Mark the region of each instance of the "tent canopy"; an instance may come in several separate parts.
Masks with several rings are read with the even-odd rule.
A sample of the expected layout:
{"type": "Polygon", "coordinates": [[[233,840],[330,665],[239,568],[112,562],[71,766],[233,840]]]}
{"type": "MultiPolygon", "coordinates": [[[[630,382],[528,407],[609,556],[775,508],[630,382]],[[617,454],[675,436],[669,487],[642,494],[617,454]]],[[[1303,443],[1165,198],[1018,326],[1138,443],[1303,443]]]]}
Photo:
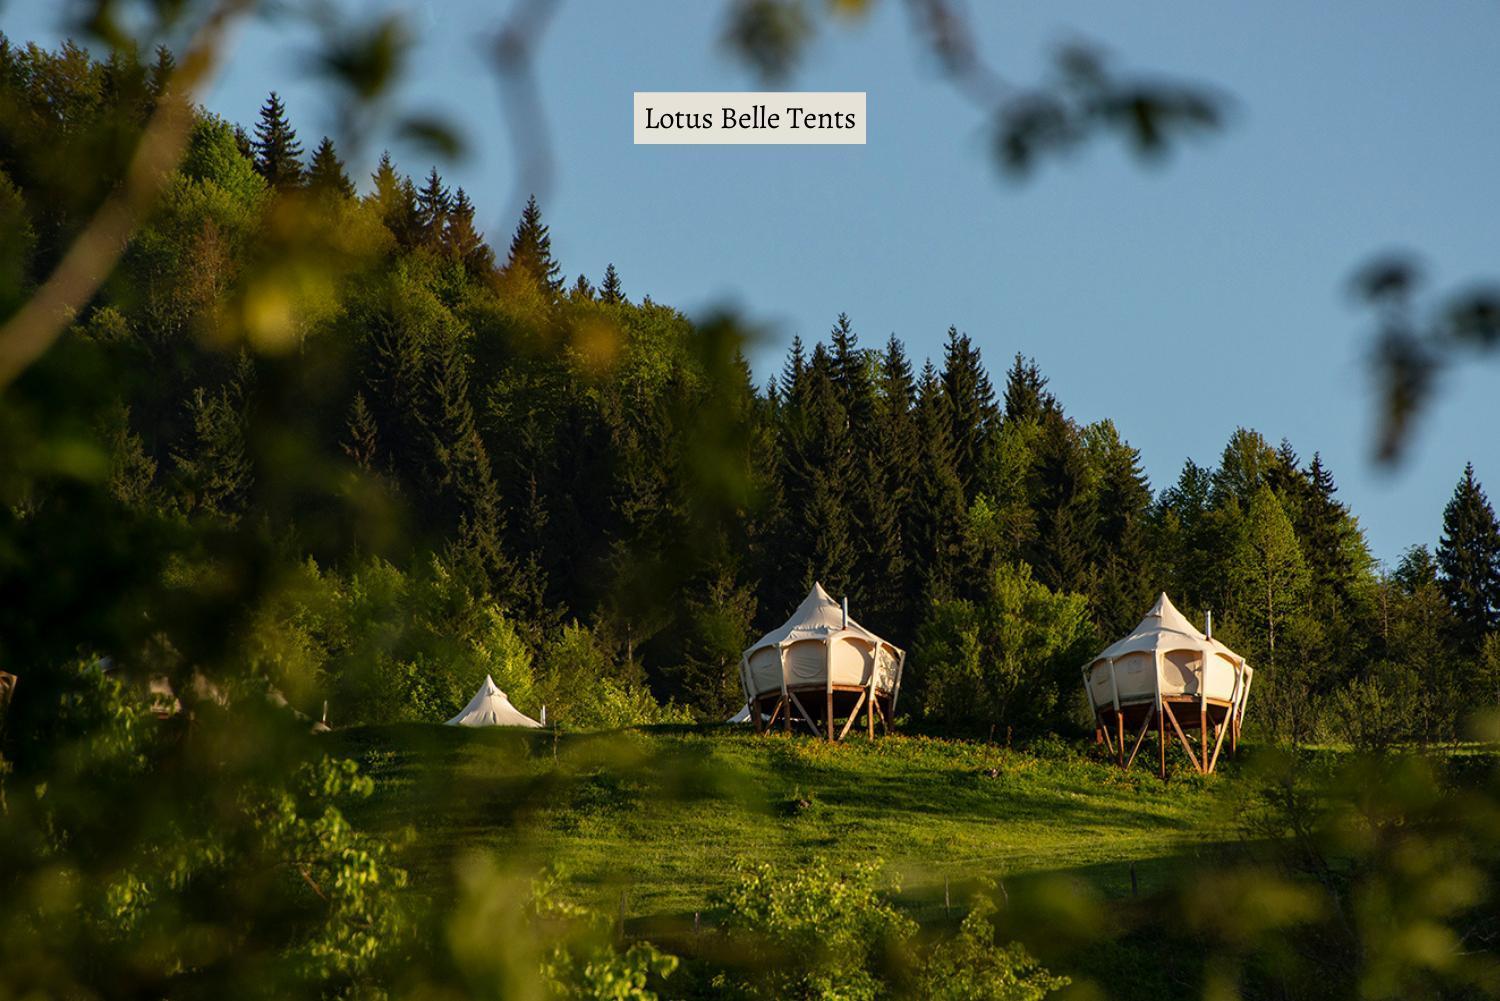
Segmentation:
{"type": "Polygon", "coordinates": [[[1233,663],[1242,664],[1244,659],[1231,651],[1221,643],[1208,637],[1192,625],[1172,603],[1163,591],[1151,609],[1136,627],[1125,637],[1102,651],[1094,660],[1118,659],[1130,653],[1153,653],[1159,651],[1192,649],[1226,654],[1233,663]]]}
{"type": "Polygon", "coordinates": [[[747,655],[763,647],[785,645],[802,640],[813,639],[823,640],[838,633],[849,632],[875,643],[885,642],[849,618],[845,624],[842,606],[829,595],[820,583],[815,583],[812,589],[786,622],[764,635],[746,651],[747,655]]]}
{"type": "Polygon", "coordinates": [[[1241,704],[1252,672],[1242,656],[1195,628],[1162,592],[1151,609],[1132,631],[1094,657],[1083,670],[1093,704],[1100,707],[1149,699],[1158,701],[1163,696],[1195,695],[1241,704]]]}
{"type": "Polygon", "coordinates": [[[487,675],[481,688],[462,711],[447,721],[447,725],[468,726],[472,727],[501,726],[541,728],[542,724],[522,714],[511,704],[504,692],[495,685],[491,676],[487,675]]]}

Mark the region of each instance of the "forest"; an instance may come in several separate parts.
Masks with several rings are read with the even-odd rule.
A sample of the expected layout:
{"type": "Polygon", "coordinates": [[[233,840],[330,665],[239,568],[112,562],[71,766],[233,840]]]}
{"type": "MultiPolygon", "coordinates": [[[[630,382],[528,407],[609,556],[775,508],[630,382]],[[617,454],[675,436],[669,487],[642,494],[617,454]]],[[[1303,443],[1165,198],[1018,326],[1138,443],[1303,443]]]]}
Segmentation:
{"type": "MultiPolygon", "coordinates": [[[[1140,454],[1111,422],[1074,420],[1020,344],[993,377],[972,335],[950,327],[941,359],[911,359],[898,337],[869,345],[845,313],[811,346],[795,338],[780,371],[758,381],[745,359],[751,335],[733,315],[693,321],[607,270],[572,278],[554,255],[542,208],[532,199],[502,250],[477,230],[475,201],[431,168],[414,180],[387,157],[356,183],[330,138],[304,142],[275,92],[247,127],[199,111],[164,197],[53,354],[6,394],[5,528],[11,581],[70,547],[90,547],[94,587],[125,586],[141,561],[90,532],[154,539],[167,606],[189,594],[211,601],[223,569],[213,547],[249,544],[268,600],[220,623],[252,678],[312,712],[326,699],[338,723],[446,719],[489,672],[519,705],[576,728],[724,717],[738,708],[739,651],[793,608],[814,581],[849,599],[863,622],[910,650],[909,723],[944,732],[1074,733],[1089,726],[1075,671],[1165,591],[1198,623],[1212,610],[1217,631],[1261,669],[1255,726],[1285,741],[1438,742],[1458,738],[1465,712],[1500,701],[1500,526],[1473,469],[1459,470],[1440,539],[1415,543],[1392,569],[1376,562],[1314,443],[1274,442],[1241,427],[1209,465],[1187,460],[1177,481],[1157,490],[1142,473],[1140,454]],[[42,410],[45,398],[87,380],[71,414],[42,410]],[[23,448],[17,436],[41,431],[53,441],[23,448]]],[[[0,234],[11,303],[51,272],[99,195],[58,165],[119,152],[148,116],[172,62],[97,61],[71,44],[53,52],[1,42],[0,234]]],[[[107,660],[130,676],[186,679],[204,667],[152,607],[136,623],[99,615],[99,601],[61,602],[52,587],[12,586],[0,629],[0,662],[27,665],[27,688],[82,657],[107,660]]]]}
{"type": "MultiPolygon", "coordinates": [[[[1376,559],[1315,442],[1275,441],[1240,427],[1209,462],[1186,461],[1174,483],[1150,484],[1124,427],[1069,416],[1020,332],[949,330],[940,357],[918,359],[852,302],[817,340],[793,338],[776,373],[751,370],[768,337],[737,311],[689,317],[614,268],[581,275],[556,256],[542,204],[533,197],[509,232],[482,232],[489,194],[448,185],[437,166],[400,164],[307,132],[275,91],[252,123],[225,121],[190,100],[210,46],[142,56],[100,3],[88,47],[0,41],[0,998],[737,998],[1474,997],[1497,995],[1495,706],[1500,705],[1500,524],[1473,467],[1458,469],[1437,539],[1416,540],[1392,568],[1376,559]],[[1244,755],[1215,774],[1122,772],[1096,748],[1078,669],[1165,593],[1256,667],[1244,755]],[[836,744],[734,731],[740,653],[818,583],[909,654],[895,735],[836,744]],[[487,675],[546,729],[441,727],[487,675]]],[[[1142,149],[1163,141],[1159,126],[1212,121],[1215,108],[1163,88],[1115,101],[1128,82],[1074,53],[1051,118],[1004,97],[1000,154],[1010,167],[1124,121],[1142,149]]],[[[731,4],[731,35],[768,68],[786,59],[796,4],[731,4]]],[[[328,56],[338,84],[371,102],[384,93],[396,43],[378,29],[328,56]]],[[[978,72],[951,29],[933,40],[955,78],[978,72]]],[[[1449,341],[1412,325],[1387,340],[1438,354],[1449,341]]],[[[1407,419],[1427,389],[1402,377],[1392,382],[1407,419]]],[[[1491,331],[1487,299],[1453,323],[1491,331]]]]}

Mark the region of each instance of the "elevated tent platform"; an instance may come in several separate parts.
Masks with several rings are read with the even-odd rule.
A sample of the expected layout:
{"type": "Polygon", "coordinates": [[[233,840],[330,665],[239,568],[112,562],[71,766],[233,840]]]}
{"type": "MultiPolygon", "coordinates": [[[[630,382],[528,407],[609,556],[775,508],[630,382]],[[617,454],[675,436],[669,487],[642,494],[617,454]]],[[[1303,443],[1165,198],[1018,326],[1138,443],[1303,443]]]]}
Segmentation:
{"type": "Polygon", "coordinates": [[[760,732],[779,726],[786,732],[806,730],[827,740],[844,739],[864,712],[867,736],[874,737],[877,719],[885,732],[892,726],[905,655],[903,651],[850,620],[846,607],[833,600],[817,583],[788,621],[745,650],[740,664],[741,682],[746,695],[747,714],[760,732]]]}
{"type": "Polygon", "coordinates": [[[1200,774],[1211,774],[1226,743],[1231,754],[1236,751],[1253,670],[1236,652],[1192,626],[1163,593],[1141,623],[1127,636],[1104,650],[1083,668],[1083,680],[1096,720],[1096,734],[1123,768],[1131,768],[1152,729],[1156,730],[1156,755],[1159,774],[1165,779],[1168,747],[1180,747],[1200,774]]]}

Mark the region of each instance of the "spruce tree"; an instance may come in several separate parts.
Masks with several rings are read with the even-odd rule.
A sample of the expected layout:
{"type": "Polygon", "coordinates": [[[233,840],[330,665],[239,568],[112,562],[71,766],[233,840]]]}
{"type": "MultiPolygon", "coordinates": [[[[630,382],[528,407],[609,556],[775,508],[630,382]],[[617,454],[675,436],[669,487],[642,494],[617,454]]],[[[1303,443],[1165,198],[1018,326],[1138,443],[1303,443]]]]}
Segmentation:
{"type": "Polygon", "coordinates": [[[874,401],[869,369],[865,354],[858,346],[858,336],[853,330],[847,314],[840,312],[830,333],[834,379],[839,395],[857,444],[863,447],[869,447],[874,401]]]}
{"type": "Polygon", "coordinates": [[[286,116],[284,105],[276,92],[272,91],[261,109],[252,146],[256,170],[274,190],[292,189],[301,183],[303,172],[301,160],[302,148],[286,116]]]}
{"type": "Polygon", "coordinates": [[[430,170],[427,180],[417,194],[417,224],[421,239],[424,244],[435,247],[443,240],[452,206],[452,197],[434,165],[430,170]]]}
{"type": "Polygon", "coordinates": [[[962,485],[957,472],[952,437],[954,424],[949,411],[949,400],[930,359],[925,365],[919,378],[914,420],[920,448],[917,478],[912,490],[905,536],[915,593],[909,596],[912,608],[925,609],[932,600],[951,598],[956,594],[965,561],[964,547],[967,511],[962,485]]]}
{"type": "Polygon", "coordinates": [[[367,471],[373,471],[378,447],[377,427],[374,416],[362,392],[357,392],[346,421],[345,438],[341,446],[344,453],[359,466],[367,471]]]}
{"type": "Polygon", "coordinates": [[[253,163],[255,158],[252,140],[242,125],[236,124],[233,130],[233,135],[236,148],[243,158],[253,163]]]}
{"type": "Polygon", "coordinates": [[[524,209],[511,243],[506,268],[508,273],[524,275],[545,291],[555,294],[561,292],[563,282],[561,266],[552,258],[549,228],[544,223],[535,197],[531,195],[524,209]]]}
{"type": "Polygon", "coordinates": [[[474,206],[462,187],[456,190],[448,217],[443,242],[444,248],[461,262],[470,275],[481,275],[490,273],[494,268],[494,254],[474,225],[474,206]]]}
{"type": "Polygon", "coordinates": [[[618,304],[626,301],[621,282],[615,267],[613,263],[609,263],[607,267],[599,289],[599,301],[609,304],[618,304]]]}
{"type": "Polygon", "coordinates": [[[345,171],[344,165],[338,156],[332,140],[325,135],[313,154],[307,173],[307,188],[315,194],[340,198],[354,198],[355,187],[345,171]]]}
{"type": "Polygon", "coordinates": [[[420,221],[415,189],[410,180],[397,172],[388,151],[383,153],[376,170],[372,175],[373,189],[368,199],[375,207],[382,221],[401,247],[409,249],[417,244],[420,234],[420,221]]]}
{"type": "Polygon", "coordinates": [[[1456,617],[1459,637],[1468,649],[1477,650],[1486,636],[1500,625],[1500,525],[1480,483],[1475,479],[1473,465],[1468,463],[1444,512],[1442,536],[1435,554],[1443,591],[1456,617]]]}
{"type": "MultiPolygon", "coordinates": [[[[816,580],[835,593],[845,593],[855,584],[856,552],[854,541],[857,528],[848,493],[855,474],[853,446],[837,387],[832,358],[820,343],[796,381],[796,408],[788,413],[783,438],[780,477],[784,505],[782,530],[778,542],[782,564],[778,579],[784,594],[781,602],[800,599],[816,580]]],[[[800,340],[793,348],[800,361],[800,340]]]]}
{"type": "Polygon", "coordinates": [[[1042,376],[1034,359],[1026,359],[1018,352],[1008,373],[1004,397],[1004,419],[1008,421],[1019,420],[1039,421],[1046,412],[1056,409],[1056,401],[1052,394],[1045,389],[1048,380],[1042,376]]]}
{"type": "Polygon", "coordinates": [[[596,291],[585,275],[580,272],[570,292],[570,298],[575,301],[594,301],[596,297],[596,291]]]}
{"type": "Polygon", "coordinates": [[[950,327],[945,348],[942,381],[950,423],[955,468],[968,500],[983,487],[979,481],[986,448],[998,416],[992,385],[982,365],[980,353],[967,334],[960,334],[955,327],[950,327]]]}

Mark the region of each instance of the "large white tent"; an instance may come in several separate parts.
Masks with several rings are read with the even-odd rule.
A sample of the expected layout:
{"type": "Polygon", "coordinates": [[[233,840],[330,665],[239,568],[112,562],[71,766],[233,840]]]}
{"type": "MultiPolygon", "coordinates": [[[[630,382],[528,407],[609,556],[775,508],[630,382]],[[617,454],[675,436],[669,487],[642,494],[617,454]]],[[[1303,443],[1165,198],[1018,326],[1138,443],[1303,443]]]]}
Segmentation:
{"type": "Polygon", "coordinates": [[[470,702],[454,717],[447,721],[447,725],[476,727],[499,726],[541,728],[542,724],[518,711],[510,702],[505,693],[496,686],[491,676],[487,675],[483,684],[470,702]]]}
{"type": "Polygon", "coordinates": [[[740,670],[748,717],[762,730],[761,714],[770,718],[764,727],[774,726],[778,718],[789,733],[795,716],[815,734],[831,740],[847,735],[862,708],[866,711],[868,733],[872,737],[877,716],[888,730],[895,711],[905,652],[849,619],[846,600],[842,607],[817,583],[789,619],[743,652],[740,670]],[[848,718],[841,731],[835,732],[835,719],[848,718]]]}
{"type": "Polygon", "coordinates": [[[1154,722],[1157,728],[1160,769],[1164,778],[1169,724],[1198,772],[1212,772],[1227,733],[1232,751],[1237,743],[1253,671],[1243,658],[1210,635],[1195,628],[1163,592],[1142,621],[1125,637],[1106,648],[1083,668],[1083,678],[1095,716],[1098,732],[1122,766],[1129,768],[1154,722]],[[1196,752],[1185,733],[1196,729],[1199,738],[1196,752]]]}

